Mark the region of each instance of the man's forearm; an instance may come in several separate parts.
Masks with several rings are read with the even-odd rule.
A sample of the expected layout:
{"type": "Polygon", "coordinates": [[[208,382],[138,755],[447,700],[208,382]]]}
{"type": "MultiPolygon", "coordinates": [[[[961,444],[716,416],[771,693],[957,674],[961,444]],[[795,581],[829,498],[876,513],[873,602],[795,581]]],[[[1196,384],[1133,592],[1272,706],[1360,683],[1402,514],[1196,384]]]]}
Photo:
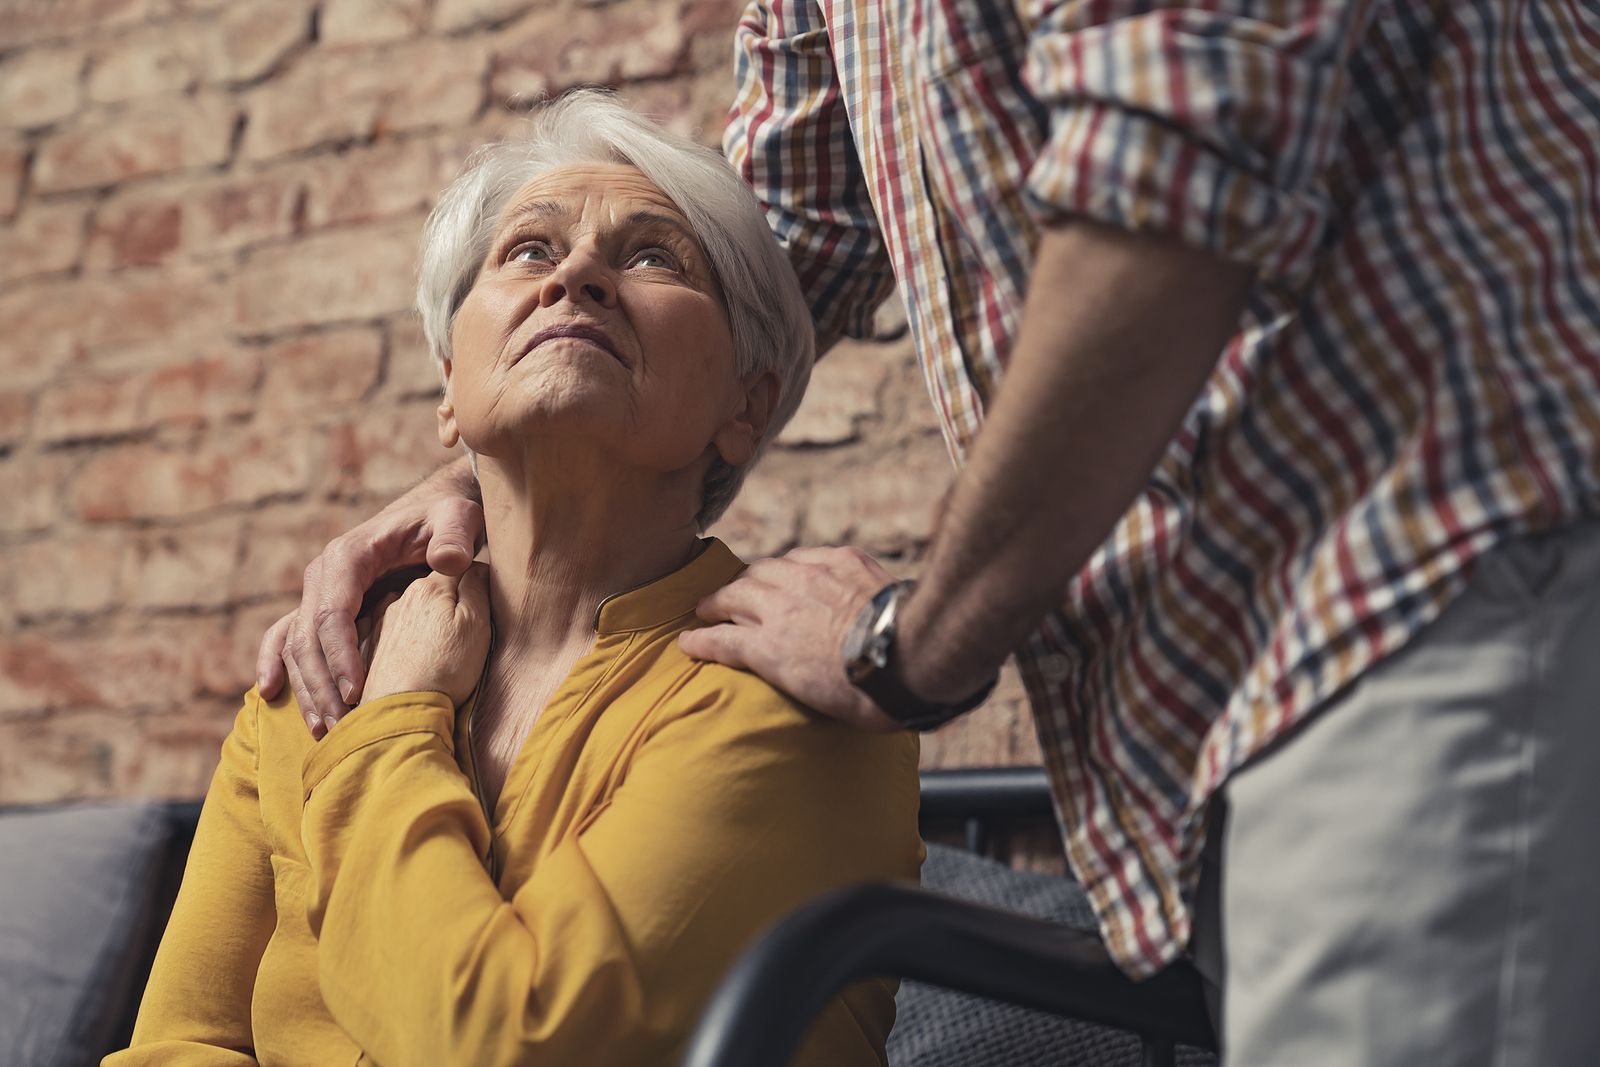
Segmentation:
{"type": "Polygon", "coordinates": [[[1164,239],[1133,235],[1092,223],[1075,223],[1044,231],[1035,259],[1024,322],[1003,383],[964,471],[951,491],[925,573],[901,623],[903,670],[911,690],[930,699],[953,701],[976,689],[1060,601],[1065,588],[1136,498],[1234,332],[1253,276],[1250,269],[1164,239]]]}

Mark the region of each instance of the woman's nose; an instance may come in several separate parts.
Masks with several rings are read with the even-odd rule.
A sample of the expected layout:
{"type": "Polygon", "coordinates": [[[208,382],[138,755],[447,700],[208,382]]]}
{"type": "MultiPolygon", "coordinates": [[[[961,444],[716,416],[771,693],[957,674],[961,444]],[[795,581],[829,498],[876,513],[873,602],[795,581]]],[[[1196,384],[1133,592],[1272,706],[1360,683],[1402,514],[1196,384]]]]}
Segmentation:
{"type": "Polygon", "coordinates": [[[585,251],[574,250],[547,276],[541,294],[541,306],[549,308],[563,299],[571,299],[577,302],[589,301],[603,307],[614,307],[616,298],[615,284],[610,272],[596,256],[585,251]]]}

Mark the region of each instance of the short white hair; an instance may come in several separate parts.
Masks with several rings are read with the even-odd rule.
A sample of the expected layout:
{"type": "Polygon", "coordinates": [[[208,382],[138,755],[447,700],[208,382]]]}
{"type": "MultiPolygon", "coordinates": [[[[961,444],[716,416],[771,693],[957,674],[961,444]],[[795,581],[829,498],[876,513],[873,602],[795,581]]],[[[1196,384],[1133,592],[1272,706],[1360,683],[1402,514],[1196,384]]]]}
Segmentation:
{"type": "Polygon", "coordinates": [[[707,474],[696,523],[704,530],[725,510],[763,449],[794,413],[804,393],[816,353],[813,323],[795,275],[755,196],[718,152],[667,131],[629,110],[603,90],[577,90],[536,106],[524,136],[478,148],[441,196],[425,224],[416,303],[430,351],[440,366],[451,357],[452,322],[472,287],[508,200],[532,179],[562,166],[618,162],[636,167],[684,214],[706,255],[723,293],[733,341],[735,372],[741,377],[772,371],[779,382],[778,399],[755,457],[741,468],[716,458],[707,474]]]}

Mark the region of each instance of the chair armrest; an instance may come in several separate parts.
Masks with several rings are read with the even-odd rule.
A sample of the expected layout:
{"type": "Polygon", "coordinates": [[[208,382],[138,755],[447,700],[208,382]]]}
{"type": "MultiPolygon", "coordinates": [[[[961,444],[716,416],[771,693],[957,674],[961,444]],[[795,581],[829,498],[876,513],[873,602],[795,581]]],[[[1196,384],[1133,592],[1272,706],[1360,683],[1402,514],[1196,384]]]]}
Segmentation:
{"type": "Polygon", "coordinates": [[[788,1062],[827,1000],[853,982],[878,975],[911,979],[1048,1012],[1130,1030],[1155,1038],[1214,1050],[1215,1040],[1197,973],[1182,963],[1138,984],[1119,972],[1094,934],[949,898],[910,886],[877,883],[834,891],[784,919],[744,953],[716,992],[688,1045],[681,1067],[777,1067],[788,1062]]]}
{"type": "Polygon", "coordinates": [[[921,818],[931,822],[977,819],[1013,822],[1027,820],[1054,820],[1054,811],[1048,778],[1043,767],[997,767],[979,768],[929,769],[921,772],[921,818]]]}

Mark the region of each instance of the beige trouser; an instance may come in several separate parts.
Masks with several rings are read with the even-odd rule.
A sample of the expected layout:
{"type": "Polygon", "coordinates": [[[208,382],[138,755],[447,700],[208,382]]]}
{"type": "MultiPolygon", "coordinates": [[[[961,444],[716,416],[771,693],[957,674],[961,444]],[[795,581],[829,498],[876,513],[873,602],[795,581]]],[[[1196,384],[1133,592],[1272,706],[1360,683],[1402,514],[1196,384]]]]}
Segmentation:
{"type": "Polygon", "coordinates": [[[1215,819],[1197,904],[1194,962],[1220,992],[1215,1004],[1227,1067],[1600,1066],[1600,523],[1588,522],[1551,535],[1514,541],[1481,559],[1466,590],[1434,624],[1227,784],[1215,819]]]}

